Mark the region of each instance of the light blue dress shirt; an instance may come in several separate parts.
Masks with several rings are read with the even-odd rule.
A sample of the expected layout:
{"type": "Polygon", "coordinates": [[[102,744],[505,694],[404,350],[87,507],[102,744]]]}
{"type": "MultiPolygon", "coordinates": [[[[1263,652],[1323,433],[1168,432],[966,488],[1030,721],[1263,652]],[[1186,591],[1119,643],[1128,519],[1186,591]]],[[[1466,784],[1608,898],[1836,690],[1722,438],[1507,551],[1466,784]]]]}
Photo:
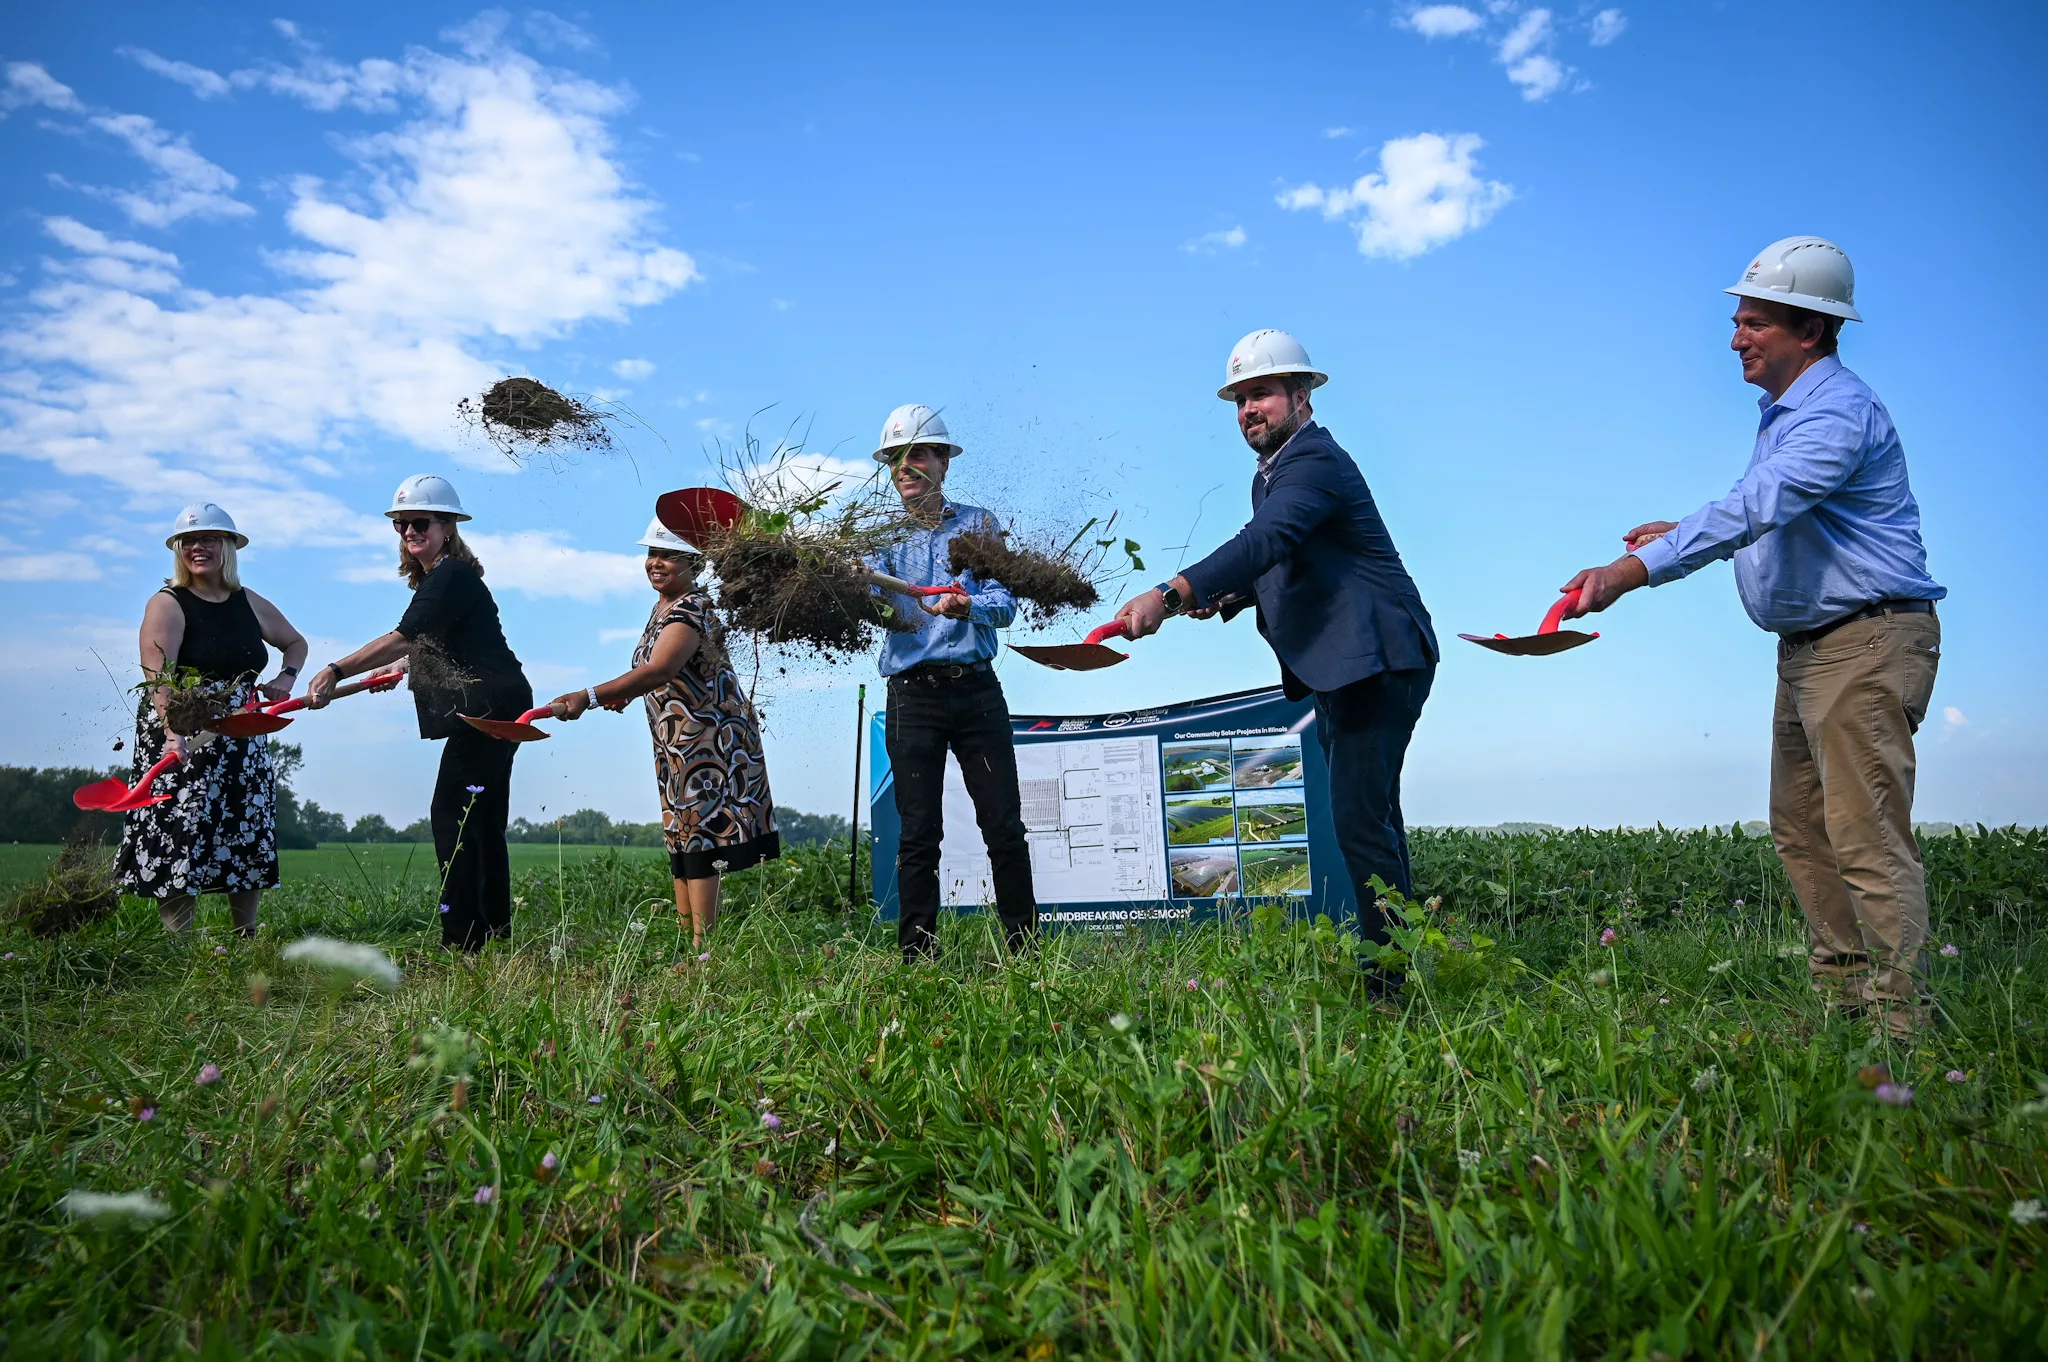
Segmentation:
{"type": "Polygon", "coordinates": [[[1760,397],[1761,421],[1751,462],[1730,494],[1695,511],[1662,538],[1636,551],[1654,587],[1684,576],[1713,561],[1731,557],[1743,605],[1757,626],[1779,634],[1816,628],[1883,599],[1944,599],[1948,592],[1928,575],[1918,508],[1910,488],[1903,449],[1886,407],[1854,373],[1831,355],[1812,365],[1778,398],[1760,397]]]}
{"type": "Polygon", "coordinates": [[[925,612],[921,599],[891,595],[891,606],[917,626],[913,632],[888,632],[880,657],[880,672],[885,678],[925,663],[962,664],[991,660],[998,650],[997,630],[1010,626],[1016,607],[1010,592],[999,583],[979,581],[972,572],[957,576],[949,570],[949,545],[954,536],[967,530],[999,530],[995,517],[985,509],[947,501],[938,526],[914,529],[902,542],[868,560],[870,567],[913,585],[936,585],[957,582],[970,593],[970,610],[967,619],[953,619],[925,612]]]}

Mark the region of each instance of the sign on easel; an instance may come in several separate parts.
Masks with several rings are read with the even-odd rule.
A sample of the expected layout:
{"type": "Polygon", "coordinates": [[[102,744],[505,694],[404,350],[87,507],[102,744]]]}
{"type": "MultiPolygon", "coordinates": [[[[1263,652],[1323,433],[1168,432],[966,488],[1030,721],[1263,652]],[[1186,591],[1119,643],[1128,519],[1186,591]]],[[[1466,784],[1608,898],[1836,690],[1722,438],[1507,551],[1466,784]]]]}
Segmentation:
{"type": "MultiPolygon", "coordinates": [[[[1103,930],[1134,924],[1200,921],[1270,902],[1299,915],[1348,919],[1355,899],[1329,817],[1327,773],[1310,701],[1290,701],[1275,687],[1158,708],[1091,716],[1011,716],[1021,800],[1041,925],[1103,930]]],[[[949,754],[943,803],[941,902],[960,911],[979,910],[994,901],[990,865],[956,760],[949,754]]],[[[873,716],[870,790],[874,899],[881,918],[897,917],[896,856],[900,834],[882,712],[873,716]]]]}

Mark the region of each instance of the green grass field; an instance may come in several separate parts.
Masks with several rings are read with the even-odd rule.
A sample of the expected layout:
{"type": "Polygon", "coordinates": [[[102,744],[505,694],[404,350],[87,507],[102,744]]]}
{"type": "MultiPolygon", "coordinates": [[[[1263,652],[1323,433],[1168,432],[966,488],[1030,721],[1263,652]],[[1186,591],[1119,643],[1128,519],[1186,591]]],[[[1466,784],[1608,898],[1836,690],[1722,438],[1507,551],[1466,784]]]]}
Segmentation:
{"type": "Polygon", "coordinates": [[[845,858],[813,847],[729,881],[730,913],[701,962],[678,933],[660,855],[523,851],[513,940],[469,961],[436,947],[430,885],[383,847],[367,876],[326,848],[287,872],[254,943],[232,941],[213,902],[198,934],[168,939],[143,901],[70,936],[42,941],[10,926],[0,967],[0,1345],[8,1357],[575,1358],[1087,1357],[1146,1358],[2020,1358],[2048,1352],[2048,838],[2031,831],[1929,842],[1937,1024],[1913,1047],[1894,1045],[1808,990],[1801,925],[1767,841],[1737,833],[1575,833],[1536,836],[1414,835],[1417,882],[1442,901],[1413,912],[1409,989],[1392,1005],[1363,998],[1345,936],[1266,908],[1200,929],[1053,936],[1033,957],[1005,963],[981,917],[946,920],[939,963],[903,969],[889,927],[838,908],[845,858]],[[332,980],[280,951],[310,932],[376,944],[404,971],[392,990],[332,980]],[[129,1213],[68,1199],[78,1192],[133,1196],[129,1213]]]}
{"type": "MultiPolygon", "coordinates": [[[[364,877],[383,885],[402,877],[429,882],[438,874],[431,844],[373,843],[369,844],[324,844],[316,850],[288,850],[280,853],[280,879],[283,884],[319,882],[342,883],[364,877]]],[[[0,885],[39,876],[59,850],[55,845],[0,844],[0,885]]],[[[552,845],[512,844],[508,851],[515,876],[536,868],[556,866],[558,848],[552,845]]],[[[558,849],[564,864],[575,864],[615,850],[607,847],[567,845],[558,849]]],[[[664,850],[654,847],[616,848],[623,857],[664,859],[664,850]]]]}

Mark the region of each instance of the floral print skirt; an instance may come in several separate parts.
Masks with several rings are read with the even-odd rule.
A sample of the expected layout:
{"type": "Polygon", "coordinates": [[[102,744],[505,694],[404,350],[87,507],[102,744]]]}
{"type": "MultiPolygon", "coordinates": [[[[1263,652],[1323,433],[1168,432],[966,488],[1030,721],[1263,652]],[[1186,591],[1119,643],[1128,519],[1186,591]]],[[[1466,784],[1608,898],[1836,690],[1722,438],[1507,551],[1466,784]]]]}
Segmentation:
{"type": "MultiPolygon", "coordinates": [[[[131,894],[160,899],[207,893],[230,893],[274,887],[280,882],[275,833],[275,779],[266,736],[238,740],[208,733],[192,743],[185,758],[158,777],[153,791],[172,794],[171,800],[127,813],[116,865],[119,882],[131,894]]],[[[163,722],[145,694],[138,708],[131,783],[162,756],[168,736],[163,722]]],[[[232,697],[238,706],[248,697],[244,686],[232,697]]]]}

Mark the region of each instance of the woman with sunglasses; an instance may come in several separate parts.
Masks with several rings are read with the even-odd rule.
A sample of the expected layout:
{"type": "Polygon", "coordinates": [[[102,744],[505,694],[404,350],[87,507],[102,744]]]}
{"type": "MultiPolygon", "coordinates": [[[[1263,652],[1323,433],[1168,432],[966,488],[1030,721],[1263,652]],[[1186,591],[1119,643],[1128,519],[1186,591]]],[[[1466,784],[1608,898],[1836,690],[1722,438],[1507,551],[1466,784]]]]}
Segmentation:
{"type": "Polygon", "coordinates": [[[692,931],[694,948],[700,950],[717,917],[722,876],[780,856],[780,843],[763,758],[758,718],[728,659],[709,594],[695,586],[704,559],[656,519],[638,543],[647,549],[644,569],[658,596],[627,673],[551,701],[556,719],[575,720],[596,705],[616,711],[642,696],[653,739],[656,771],[679,917],[692,931]]]}
{"type": "Polygon", "coordinates": [[[387,513],[400,538],[398,570],[415,594],[395,629],[314,673],[307,684],[308,708],[323,707],[340,681],[407,657],[411,660],[410,677],[422,739],[446,739],[429,814],[442,878],[440,911],[444,946],[470,953],[510,931],[511,891],[506,832],[511,771],[517,744],[486,735],[461,721],[463,716],[514,720],[532,705],[531,687],[505,639],[494,599],[483,581],[483,567],[459,534],[458,523],[469,520],[451,483],[435,475],[417,475],[402,482],[387,513]]]}
{"type": "Polygon", "coordinates": [[[192,926],[200,893],[226,893],[237,933],[253,935],[262,890],[279,884],[275,834],[275,778],[266,739],[172,730],[170,710],[174,689],[208,686],[220,707],[238,707],[251,698],[272,646],[283,654],[280,670],[261,690],[268,700],[287,699],[307,653],[307,642],[274,605],[241,585],[236,552],[249,542],[222,507],[204,502],[181,510],[165,543],[173,555],[173,576],[148,602],[140,634],[141,668],[153,683],[144,690],[137,712],[134,758],[136,777],[170,751],[182,758],[161,787],[173,797],[127,815],[117,859],[117,876],[127,892],[157,899],[164,929],[179,933],[192,926]]]}

